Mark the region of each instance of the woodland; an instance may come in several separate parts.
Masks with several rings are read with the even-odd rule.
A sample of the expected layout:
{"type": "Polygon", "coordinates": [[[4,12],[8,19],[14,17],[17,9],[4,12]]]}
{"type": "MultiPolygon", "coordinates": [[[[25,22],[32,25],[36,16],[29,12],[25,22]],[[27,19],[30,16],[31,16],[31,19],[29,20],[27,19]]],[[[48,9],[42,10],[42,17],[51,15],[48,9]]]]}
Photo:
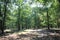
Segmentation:
{"type": "Polygon", "coordinates": [[[0,0],[0,40],[60,40],[60,0],[0,0]]]}

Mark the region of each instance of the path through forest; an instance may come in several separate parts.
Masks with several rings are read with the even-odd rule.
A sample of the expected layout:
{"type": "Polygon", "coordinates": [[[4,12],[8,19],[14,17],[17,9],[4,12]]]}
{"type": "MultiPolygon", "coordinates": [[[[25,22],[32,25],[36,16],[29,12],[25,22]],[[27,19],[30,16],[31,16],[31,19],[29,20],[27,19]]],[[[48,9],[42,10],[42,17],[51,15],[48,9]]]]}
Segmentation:
{"type": "Polygon", "coordinates": [[[26,29],[28,30],[24,30],[23,32],[18,32],[4,36],[2,36],[1,35],[0,40],[60,40],[60,33],[57,33],[53,31],[51,31],[44,29],[45,30],[39,29],[33,29],[35,30],[31,29],[26,29]]]}

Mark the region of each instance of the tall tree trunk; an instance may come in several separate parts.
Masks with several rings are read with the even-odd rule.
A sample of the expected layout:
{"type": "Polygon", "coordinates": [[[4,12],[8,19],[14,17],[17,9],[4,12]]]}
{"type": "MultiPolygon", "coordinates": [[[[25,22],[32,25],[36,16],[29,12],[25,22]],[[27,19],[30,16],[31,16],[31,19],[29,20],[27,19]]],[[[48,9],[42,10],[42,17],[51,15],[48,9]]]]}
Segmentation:
{"type": "Polygon", "coordinates": [[[7,4],[6,0],[4,0],[4,9],[3,20],[2,29],[2,33],[4,33],[4,29],[6,24],[5,25],[6,19],[6,14],[7,8],[7,4]]]}
{"type": "Polygon", "coordinates": [[[20,7],[19,5],[18,11],[17,22],[18,32],[20,29],[20,7]]]}
{"type": "Polygon", "coordinates": [[[48,31],[50,29],[49,24],[49,18],[48,9],[47,12],[47,23],[48,31]]]}
{"type": "Polygon", "coordinates": [[[3,22],[2,18],[3,16],[1,12],[1,3],[0,5],[0,29],[3,35],[3,32],[4,34],[3,27],[2,22],[3,22]]]}

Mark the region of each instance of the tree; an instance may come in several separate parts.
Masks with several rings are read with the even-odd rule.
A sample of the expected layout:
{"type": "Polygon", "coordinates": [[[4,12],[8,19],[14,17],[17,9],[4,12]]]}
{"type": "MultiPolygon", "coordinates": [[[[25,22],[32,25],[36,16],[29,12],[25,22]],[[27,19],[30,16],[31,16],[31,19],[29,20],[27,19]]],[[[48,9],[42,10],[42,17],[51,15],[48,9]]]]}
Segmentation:
{"type": "Polygon", "coordinates": [[[4,14],[2,13],[1,9],[2,7],[1,6],[1,3],[0,6],[0,13],[2,18],[1,23],[1,30],[3,35],[4,31],[4,30],[6,26],[5,27],[6,18],[7,6],[7,2],[8,4],[9,0],[1,0],[2,4],[4,4],[4,12],[3,10],[4,14]]]}
{"type": "Polygon", "coordinates": [[[20,29],[20,7],[19,5],[18,11],[17,20],[17,25],[19,31],[20,29]]]}
{"type": "Polygon", "coordinates": [[[1,12],[1,3],[0,6],[0,31],[1,29],[3,35],[4,30],[3,32],[4,28],[3,30],[3,24],[2,26],[3,22],[2,18],[3,16],[1,12]]]}

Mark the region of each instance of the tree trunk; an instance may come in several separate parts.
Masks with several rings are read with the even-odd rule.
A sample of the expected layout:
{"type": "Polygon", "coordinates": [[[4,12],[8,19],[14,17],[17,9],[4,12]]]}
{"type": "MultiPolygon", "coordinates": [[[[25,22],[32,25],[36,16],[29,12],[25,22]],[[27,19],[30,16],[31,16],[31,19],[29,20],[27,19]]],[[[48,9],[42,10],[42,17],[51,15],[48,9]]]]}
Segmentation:
{"type": "Polygon", "coordinates": [[[1,27],[2,31],[2,35],[4,32],[5,27],[6,23],[5,25],[6,19],[6,14],[7,8],[7,4],[6,0],[4,2],[4,13],[2,17],[3,17],[2,20],[2,29],[1,27]]]}
{"type": "Polygon", "coordinates": [[[47,23],[48,31],[50,29],[49,24],[49,18],[48,9],[47,12],[47,23]]]}
{"type": "Polygon", "coordinates": [[[3,16],[1,12],[1,3],[0,6],[0,29],[2,33],[1,34],[5,33],[4,32],[4,29],[2,24],[3,22],[2,18],[3,16]]]}
{"type": "Polygon", "coordinates": [[[17,18],[17,22],[18,32],[20,29],[20,7],[19,5],[18,12],[17,18]]]}

